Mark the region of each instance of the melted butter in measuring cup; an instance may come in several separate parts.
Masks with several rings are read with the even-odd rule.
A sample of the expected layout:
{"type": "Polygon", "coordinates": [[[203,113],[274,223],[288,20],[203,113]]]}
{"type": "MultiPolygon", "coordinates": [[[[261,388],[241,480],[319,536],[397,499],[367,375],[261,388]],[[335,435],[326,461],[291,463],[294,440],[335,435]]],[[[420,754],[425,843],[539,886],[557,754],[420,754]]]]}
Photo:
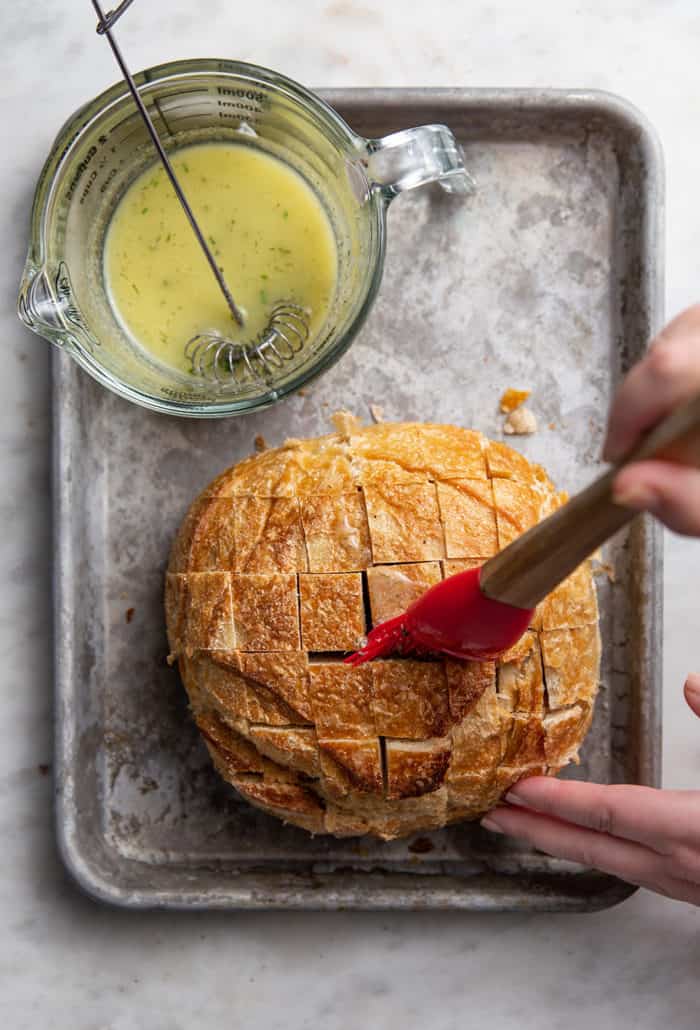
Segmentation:
{"type": "Polygon", "coordinates": [[[318,198],[302,177],[285,163],[253,147],[240,144],[212,143],[184,147],[171,156],[175,172],[236,300],[245,313],[246,324],[242,330],[236,326],[162,167],[154,164],[130,185],[114,212],[105,240],[104,277],[114,311],[129,336],[160,360],[183,371],[190,371],[184,350],[187,341],[200,332],[214,330],[231,339],[253,339],[267,325],[274,304],[286,299],[310,310],[310,337],[319,332],[332,301],[337,275],[337,256],[332,226],[318,198]]]}

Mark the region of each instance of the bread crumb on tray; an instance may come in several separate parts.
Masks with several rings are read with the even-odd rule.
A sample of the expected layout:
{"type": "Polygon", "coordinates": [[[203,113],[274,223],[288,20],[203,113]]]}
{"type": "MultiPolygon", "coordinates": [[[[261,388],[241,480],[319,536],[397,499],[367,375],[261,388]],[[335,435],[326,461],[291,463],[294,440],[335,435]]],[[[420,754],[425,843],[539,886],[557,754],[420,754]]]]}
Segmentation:
{"type": "Polygon", "coordinates": [[[532,411],[524,407],[519,407],[510,413],[504,424],[504,432],[509,435],[530,435],[536,433],[538,429],[538,425],[536,417],[532,411]]]}
{"type": "Polygon", "coordinates": [[[268,449],[268,445],[263,435],[259,434],[254,437],[254,445],[256,453],[261,453],[268,449]]]}
{"type": "Polygon", "coordinates": [[[384,416],[384,410],[381,406],[374,404],[370,404],[369,407],[370,413],[374,422],[376,423],[380,423],[385,421],[384,416]]]}
{"type": "Polygon", "coordinates": [[[502,413],[509,414],[516,410],[531,396],[531,390],[517,390],[509,387],[503,394],[500,400],[500,409],[502,413]]]}

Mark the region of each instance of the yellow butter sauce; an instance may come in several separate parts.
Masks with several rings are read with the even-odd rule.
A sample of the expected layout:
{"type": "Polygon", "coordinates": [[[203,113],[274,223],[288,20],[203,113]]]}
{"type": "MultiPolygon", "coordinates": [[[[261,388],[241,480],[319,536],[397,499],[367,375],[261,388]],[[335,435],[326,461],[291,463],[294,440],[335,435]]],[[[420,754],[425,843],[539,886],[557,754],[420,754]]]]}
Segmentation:
{"type": "Polygon", "coordinates": [[[311,336],[319,330],[331,305],[337,277],[337,258],[333,230],[322,204],[302,177],[282,161],[245,144],[211,143],[182,147],[170,157],[181,185],[238,305],[245,313],[245,328],[237,327],[162,166],[156,164],[144,172],[128,187],[114,212],[106,237],[104,274],[112,305],[128,334],[158,359],[185,372],[190,368],[183,351],[187,341],[199,332],[215,330],[233,339],[251,340],[266,326],[275,303],[286,299],[309,309],[311,336]]]}

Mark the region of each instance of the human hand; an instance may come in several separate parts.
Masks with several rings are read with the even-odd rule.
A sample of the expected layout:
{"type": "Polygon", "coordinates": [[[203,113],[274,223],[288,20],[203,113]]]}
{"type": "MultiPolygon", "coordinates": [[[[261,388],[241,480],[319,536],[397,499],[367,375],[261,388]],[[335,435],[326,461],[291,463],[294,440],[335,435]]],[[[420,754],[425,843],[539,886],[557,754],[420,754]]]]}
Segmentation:
{"type": "MultiPolygon", "coordinates": [[[[681,403],[700,393],[700,304],[682,313],[663,330],[652,344],[648,353],[627,375],[616,395],[610,413],[604,458],[610,461],[620,460],[644,432],[681,403]]],[[[614,481],[613,496],[617,503],[633,509],[650,511],[674,531],[687,535],[700,536],[700,469],[655,460],[634,463],[620,472],[614,481]]]]}
{"type": "MultiPolygon", "coordinates": [[[[553,856],[579,862],[670,897],[700,906],[700,791],[664,791],[635,785],[605,785],[563,780],[539,776],[521,780],[506,795],[506,804],[497,807],[481,820],[481,825],[491,831],[516,837],[553,856]]],[[[686,701],[693,712],[700,718],[700,674],[689,675],[685,685],[686,701]]]]}

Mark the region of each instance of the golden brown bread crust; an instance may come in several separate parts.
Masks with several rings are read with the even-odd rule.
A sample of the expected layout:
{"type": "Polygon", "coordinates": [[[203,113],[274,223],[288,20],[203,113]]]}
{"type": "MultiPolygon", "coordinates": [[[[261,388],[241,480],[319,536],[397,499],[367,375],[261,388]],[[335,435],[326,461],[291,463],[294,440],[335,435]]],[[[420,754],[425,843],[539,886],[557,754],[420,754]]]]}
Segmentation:
{"type": "Polygon", "coordinates": [[[326,574],[303,574],[299,574],[300,613],[302,647],[308,652],[354,651],[359,646],[365,632],[362,577],[360,573],[326,574]]]}
{"type": "Polygon", "coordinates": [[[496,663],[392,658],[355,669],[342,664],[342,652],[354,649],[369,626],[396,615],[439,579],[479,564],[562,503],[544,472],[506,445],[485,440],[479,433],[450,426],[383,423],[363,429],[347,418],[337,432],[316,440],[294,441],[244,460],[215,479],[193,503],[174,542],[166,585],[166,616],[172,657],[177,658],[197,723],[218,771],[253,805],[312,832],[349,836],[368,833],[388,839],[483,814],[523,775],[556,772],[576,757],[590,722],[598,683],[600,651],[596,594],[587,562],[539,606],[529,632],[496,663]]]}
{"type": "Polygon", "coordinates": [[[371,566],[367,568],[367,579],[371,618],[374,625],[399,615],[403,612],[428,589],[443,579],[440,562],[424,562],[413,564],[400,564],[381,566],[371,566]]]}
{"type": "Polygon", "coordinates": [[[448,559],[470,556],[488,557],[496,554],[498,549],[497,526],[494,491],[491,480],[456,479],[437,484],[439,506],[445,541],[445,552],[448,559]]]}

